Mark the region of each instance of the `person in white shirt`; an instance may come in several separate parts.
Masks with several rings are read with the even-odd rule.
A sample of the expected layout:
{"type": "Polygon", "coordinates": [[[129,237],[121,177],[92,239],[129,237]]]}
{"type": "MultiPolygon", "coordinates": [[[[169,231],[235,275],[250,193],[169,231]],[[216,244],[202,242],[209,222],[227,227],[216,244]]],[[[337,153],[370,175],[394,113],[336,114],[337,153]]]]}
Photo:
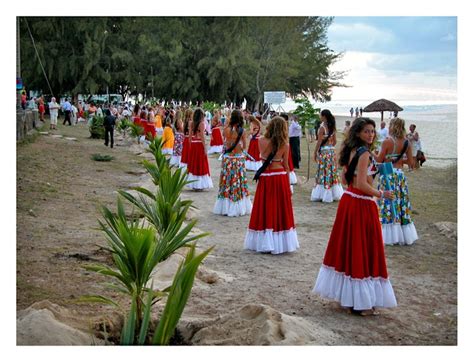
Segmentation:
{"type": "Polygon", "coordinates": [[[50,122],[50,129],[56,129],[57,124],[58,112],[60,105],[56,102],[56,98],[52,96],[51,101],[52,102],[49,102],[50,122]]]}
{"type": "Polygon", "coordinates": [[[387,124],[383,121],[382,121],[380,126],[380,130],[378,132],[378,140],[381,144],[388,136],[389,132],[387,128],[385,127],[386,125],[387,124]]]}
{"type": "Polygon", "coordinates": [[[289,144],[290,142],[292,160],[295,168],[299,169],[299,162],[301,161],[300,150],[300,138],[302,134],[301,129],[301,127],[297,121],[293,118],[292,118],[290,123],[289,130],[289,144]]]}

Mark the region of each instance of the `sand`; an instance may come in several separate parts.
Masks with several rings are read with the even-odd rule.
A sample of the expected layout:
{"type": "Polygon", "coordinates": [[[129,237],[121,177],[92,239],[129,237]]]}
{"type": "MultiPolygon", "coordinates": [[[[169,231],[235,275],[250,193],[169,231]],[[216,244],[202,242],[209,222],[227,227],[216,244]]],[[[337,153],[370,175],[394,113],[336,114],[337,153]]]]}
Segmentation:
{"type": "MultiPolygon", "coordinates": [[[[425,167],[418,171],[407,174],[414,207],[414,220],[420,239],[411,247],[386,247],[386,254],[389,274],[399,305],[396,309],[382,310],[378,317],[362,317],[346,314],[336,304],[311,294],[337,210],[337,202],[329,205],[309,201],[313,180],[304,183],[307,171],[306,148],[304,143],[302,168],[296,171],[301,182],[294,187],[293,204],[300,249],[294,253],[279,255],[260,254],[242,249],[249,216],[231,218],[213,215],[212,210],[217,194],[220,163],[215,155],[209,159],[214,189],[202,192],[184,191],[183,197],[192,200],[199,209],[192,213],[198,220],[197,228],[212,234],[199,242],[199,248],[216,247],[204,262],[179,327],[187,344],[210,344],[375,345],[457,345],[457,205],[456,170],[425,167]]],[[[102,204],[114,207],[117,188],[127,189],[136,185],[150,185],[150,180],[139,164],[143,150],[129,142],[118,141],[115,150],[108,149],[98,140],[88,139],[88,130],[84,126],[68,127],[60,125],[57,134],[78,139],[73,142],[45,135],[38,137],[35,142],[18,145],[17,156],[17,221],[17,307],[20,311],[35,302],[46,299],[82,316],[82,331],[90,331],[90,324],[112,315],[111,307],[73,303],[80,295],[100,293],[115,297],[100,284],[104,279],[83,270],[83,266],[91,261],[110,262],[108,254],[104,251],[105,239],[97,229],[98,206],[102,204]],[[116,159],[111,162],[95,162],[89,159],[93,153],[112,154],[116,159]]],[[[175,256],[157,277],[165,286],[181,257],[175,256]]],[[[249,182],[252,195],[255,190],[255,182],[249,182]]],[[[312,164],[311,178],[315,170],[312,164]]]]}

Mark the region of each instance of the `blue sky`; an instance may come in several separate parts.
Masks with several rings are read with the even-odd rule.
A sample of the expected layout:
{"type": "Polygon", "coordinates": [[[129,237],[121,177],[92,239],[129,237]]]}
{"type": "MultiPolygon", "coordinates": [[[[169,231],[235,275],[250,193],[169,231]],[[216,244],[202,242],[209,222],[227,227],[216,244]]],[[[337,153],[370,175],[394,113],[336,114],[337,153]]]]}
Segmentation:
{"type": "Polygon", "coordinates": [[[328,30],[328,44],[331,49],[344,53],[343,59],[332,68],[336,70],[344,70],[348,72],[344,81],[350,88],[335,88],[332,100],[357,99],[371,99],[380,95],[380,98],[393,98],[406,101],[435,102],[457,102],[457,17],[412,17],[336,17],[328,30]]]}

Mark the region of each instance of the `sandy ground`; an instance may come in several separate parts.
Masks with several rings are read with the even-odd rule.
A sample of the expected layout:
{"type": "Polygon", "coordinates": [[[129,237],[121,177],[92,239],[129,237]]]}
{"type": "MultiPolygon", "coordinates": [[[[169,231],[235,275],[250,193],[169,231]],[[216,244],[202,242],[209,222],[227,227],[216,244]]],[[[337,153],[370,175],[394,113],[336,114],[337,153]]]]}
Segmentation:
{"type": "MultiPolygon", "coordinates": [[[[264,304],[286,315],[301,318],[316,329],[326,329],[338,336],[337,345],[457,345],[457,237],[448,232],[440,233],[434,223],[457,222],[457,168],[440,169],[425,167],[408,175],[416,226],[420,239],[411,247],[386,247],[388,270],[399,305],[396,309],[385,310],[377,317],[360,317],[344,313],[333,303],[310,294],[320,267],[337,208],[337,202],[329,205],[309,201],[313,179],[305,183],[307,171],[307,153],[305,142],[302,146],[303,160],[301,169],[296,171],[301,182],[294,188],[293,203],[300,248],[296,253],[280,255],[259,254],[242,249],[249,216],[230,218],[213,215],[212,210],[217,195],[220,164],[215,155],[209,158],[214,189],[202,192],[184,191],[184,197],[192,199],[199,210],[195,214],[198,220],[197,228],[213,234],[199,242],[202,248],[215,245],[215,249],[204,262],[204,267],[217,273],[220,277],[216,283],[194,289],[182,318],[204,320],[235,312],[248,304],[264,304]]],[[[101,203],[113,208],[117,189],[148,183],[139,162],[143,158],[135,152],[138,148],[118,145],[111,151],[98,140],[91,140],[85,126],[68,127],[60,125],[56,134],[77,137],[77,142],[43,135],[30,142],[19,143],[17,150],[17,309],[21,310],[38,301],[46,299],[75,311],[83,317],[84,327],[95,316],[109,313],[110,308],[96,305],[74,303],[74,299],[84,294],[102,294],[113,296],[102,287],[100,278],[81,269],[84,264],[96,261],[107,262],[108,256],[104,250],[105,240],[101,232],[97,230],[98,207],[101,203]],[[110,154],[116,158],[111,162],[96,162],[89,158],[94,153],[110,154]]],[[[252,196],[256,185],[249,180],[252,196]]],[[[312,164],[311,178],[315,171],[312,164]]]]}

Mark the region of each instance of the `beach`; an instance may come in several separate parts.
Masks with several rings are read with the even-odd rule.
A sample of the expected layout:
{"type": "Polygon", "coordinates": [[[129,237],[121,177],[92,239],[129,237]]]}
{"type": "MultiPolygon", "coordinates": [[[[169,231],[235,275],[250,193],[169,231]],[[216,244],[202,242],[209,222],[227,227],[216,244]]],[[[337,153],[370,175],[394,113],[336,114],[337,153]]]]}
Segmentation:
{"type": "MultiPolygon", "coordinates": [[[[242,249],[250,216],[231,218],[214,215],[212,211],[217,195],[221,163],[215,155],[209,158],[214,189],[202,192],[184,191],[183,198],[192,200],[197,208],[190,215],[198,220],[197,231],[212,233],[197,243],[201,250],[215,245],[214,250],[204,261],[179,326],[183,344],[206,345],[457,345],[457,169],[455,165],[445,166],[436,157],[434,144],[443,144],[440,140],[428,141],[429,131],[420,125],[420,134],[428,153],[428,162],[419,170],[407,173],[415,224],[420,239],[412,246],[394,246],[385,248],[389,276],[398,302],[398,308],[383,310],[378,317],[363,317],[347,314],[333,302],[325,300],[311,293],[323,257],[338,205],[310,202],[310,196],[314,180],[315,166],[311,163],[309,181],[307,177],[308,155],[306,141],[302,140],[302,161],[292,199],[300,248],[294,253],[280,255],[260,254],[242,249]]],[[[52,133],[64,136],[39,135],[34,140],[17,145],[17,308],[19,312],[35,303],[47,301],[63,308],[62,320],[87,333],[100,321],[107,321],[110,333],[114,334],[114,320],[116,313],[112,307],[94,304],[78,304],[75,299],[86,294],[101,294],[119,298],[101,284],[105,279],[83,269],[85,264],[93,262],[110,263],[110,255],[106,252],[104,235],[98,229],[99,205],[115,208],[118,189],[129,189],[135,186],[152,187],[152,182],[139,162],[149,157],[141,146],[117,136],[116,149],[107,149],[100,140],[91,140],[86,126],[60,127],[52,133]],[[110,162],[95,162],[90,158],[93,153],[111,154],[116,158],[110,162]]],[[[169,260],[156,275],[165,285],[180,260],[178,256],[169,260]]],[[[248,177],[252,198],[256,187],[249,172],[248,177]]],[[[338,130],[343,127],[343,116],[336,116],[338,130]]],[[[315,149],[311,143],[310,154],[315,149]]]]}

